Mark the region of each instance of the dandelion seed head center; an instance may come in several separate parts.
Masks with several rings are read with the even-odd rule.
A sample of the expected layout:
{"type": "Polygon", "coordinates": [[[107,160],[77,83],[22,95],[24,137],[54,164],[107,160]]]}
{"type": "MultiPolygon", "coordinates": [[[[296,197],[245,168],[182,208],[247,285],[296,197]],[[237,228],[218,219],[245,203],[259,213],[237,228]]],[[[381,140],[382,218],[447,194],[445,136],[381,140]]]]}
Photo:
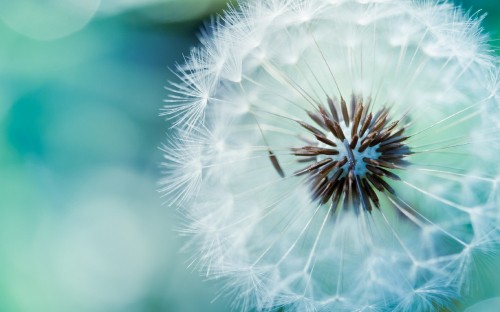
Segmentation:
{"type": "Polygon", "coordinates": [[[401,180],[393,171],[397,169],[403,169],[408,163],[403,159],[411,153],[409,147],[405,145],[404,127],[399,126],[400,120],[394,120],[386,107],[377,110],[372,107],[371,100],[367,99],[367,104],[362,96],[352,95],[350,101],[350,109],[342,96],[340,100],[328,98],[327,105],[320,104],[315,111],[307,111],[312,123],[297,121],[308,133],[314,136],[314,140],[309,141],[310,145],[291,149],[293,154],[299,157],[299,161],[310,164],[294,174],[299,175],[308,174],[307,183],[311,184],[312,198],[326,203],[331,200],[332,207],[338,205],[343,199],[343,205],[353,207],[358,211],[360,206],[367,211],[371,211],[373,206],[379,208],[379,201],[377,192],[395,194],[394,190],[385,179],[401,180]]]}
{"type": "MultiPolygon", "coordinates": [[[[360,152],[359,149],[361,145],[361,141],[367,137],[366,133],[357,143],[355,147],[351,150],[354,157],[355,158],[354,173],[362,177],[364,177],[367,171],[366,164],[363,160],[363,158],[378,159],[381,153],[376,151],[380,147],[380,143],[375,145],[376,146],[366,148],[364,151],[360,152]]],[[[343,142],[336,138],[332,133],[328,133],[327,138],[336,143],[337,143],[339,154],[336,158],[341,159],[345,158],[349,159],[349,154],[348,147],[345,146],[343,142]]],[[[342,122],[341,127],[343,131],[346,135],[346,139],[348,142],[352,142],[351,131],[351,127],[347,127],[342,122]]],[[[345,177],[349,170],[349,163],[347,163],[341,167],[344,170],[340,177],[341,178],[345,177]]],[[[316,161],[322,161],[329,158],[329,155],[321,154],[316,157],[316,161]]],[[[319,142],[318,147],[323,148],[327,148],[330,146],[320,141],[319,142]]],[[[333,172],[328,173],[328,178],[332,178],[333,172]]]]}

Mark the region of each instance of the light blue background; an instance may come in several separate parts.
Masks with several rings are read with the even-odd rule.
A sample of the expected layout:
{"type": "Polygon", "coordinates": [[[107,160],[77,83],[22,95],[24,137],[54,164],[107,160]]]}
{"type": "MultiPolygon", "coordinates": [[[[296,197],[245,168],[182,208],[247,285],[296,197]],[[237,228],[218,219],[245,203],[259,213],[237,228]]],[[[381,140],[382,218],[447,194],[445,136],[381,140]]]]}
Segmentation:
{"type": "MultiPolygon", "coordinates": [[[[162,203],[156,184],[160,176],[161,154],[158,147],[169,130],[169,122],[157,116],[168,92],[163,88],[174,75],[169,71],[196,42],[196,34],[201,22],[224,6],[221,0],[152,0],[148,1],[76,0],[0,0],[0,311],[229,311],[225,298],[211,302],[217,293],[218,283],[202,281],[197,272],[186,268],[187,256],[179,252],[182,241],[174,230],[179,223],[174,209],[162,203]]],[[[494,39],[500,39],[500,6],[497,0],[464,1],[464,7],[490,13],[483,24],[494,39]]]]}

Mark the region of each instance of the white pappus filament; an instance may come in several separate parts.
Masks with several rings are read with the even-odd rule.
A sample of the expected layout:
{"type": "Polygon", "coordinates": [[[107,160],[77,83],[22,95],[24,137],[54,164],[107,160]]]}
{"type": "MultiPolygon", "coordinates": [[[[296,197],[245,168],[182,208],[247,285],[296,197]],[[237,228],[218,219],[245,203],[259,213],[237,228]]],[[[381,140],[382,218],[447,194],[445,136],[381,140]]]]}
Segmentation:
{"type": "Polygon", "coordinates": [[[480,276],[477,263],[499,255],[500,110],[498,58],[494,57],[480,26],[481,17],[471,17],[444,1],[419,0],[248,0],[211,22],[203,33],[202,46],[193,50],[178,72],[180,82],[174,82],[163,113],[173,120],[177,132],[164,147],[166,176],[160,183],[166,202],[177,206],[186,220],[182,232],[190,236],[191,265],[211,278],[223,278],[225,286],[221,292],[233,294],[238,311],[437,311],[456,308],[480,276]]]}

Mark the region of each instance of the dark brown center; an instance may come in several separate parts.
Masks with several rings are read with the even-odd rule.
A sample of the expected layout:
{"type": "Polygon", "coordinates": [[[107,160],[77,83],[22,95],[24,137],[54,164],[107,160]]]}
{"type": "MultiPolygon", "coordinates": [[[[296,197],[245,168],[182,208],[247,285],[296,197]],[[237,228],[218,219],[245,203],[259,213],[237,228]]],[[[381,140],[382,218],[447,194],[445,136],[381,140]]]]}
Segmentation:
{"type": "Polygon", "coordinates": [[[357,214],[361,206],[366,211],[370,212],[373,206],[380,208],[380,202],[376,190],[381,193],[395,194],[395,190],[385,181],[386,177],[397,181],[401,179],[392,171],[405,168],[409,163],[403,159],[412,153],[404,142],[409,138],[404,135],[404,127],[399,126],[400,120],[392,121],[388,109],[384,107],[373,113],[369,99],[365,105],[362,97],[352,95],[349,110],[345,101],[341,96],[340,102],[331,98],[327,99],[328,108],[323,105],[318,105],[316,112],[307,111],[309,116],[319,128],[305,122],[296,121],[314,137],[305,147],[292,148],[292,153],[300,157],[299,162],[311,163],[306,167],[294,173],[297,175],[309,174],[307,181],[311,186],[313,198],[326,204],[331,198],[332,214],[341,202],[345,208],[352,207],[357,214]]]}

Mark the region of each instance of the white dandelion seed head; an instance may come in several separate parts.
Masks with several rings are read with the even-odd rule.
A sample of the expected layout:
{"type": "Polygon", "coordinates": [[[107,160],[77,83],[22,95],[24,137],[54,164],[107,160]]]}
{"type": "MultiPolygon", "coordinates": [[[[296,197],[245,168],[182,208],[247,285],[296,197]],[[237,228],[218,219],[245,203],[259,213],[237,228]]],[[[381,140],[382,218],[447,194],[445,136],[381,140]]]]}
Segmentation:
{"type": "Polygon", "coordinates": [[[349,0],[249,0],[208,24],[201,36],[202,47],[194,49],[183,65],[178,66],[179,82],[173,83],[164,113],[173,118],[180,133],[164,146],[166,175],[160,184],[168,201],[181,207],[185,222],[181,232],[192,237],[186,249],[195,251],[189,262],[210,278],[223,279],[226,283],[222,291],[234,297],[237,309],[262,311],[280,308],[293,311],[407,311],[449,308],[470,291],[475,269],[499,254],[500,113],[498,59],[491,55],[487,36],[481,32],[481,15],[469,15],[443,1],[349,0]]]}

